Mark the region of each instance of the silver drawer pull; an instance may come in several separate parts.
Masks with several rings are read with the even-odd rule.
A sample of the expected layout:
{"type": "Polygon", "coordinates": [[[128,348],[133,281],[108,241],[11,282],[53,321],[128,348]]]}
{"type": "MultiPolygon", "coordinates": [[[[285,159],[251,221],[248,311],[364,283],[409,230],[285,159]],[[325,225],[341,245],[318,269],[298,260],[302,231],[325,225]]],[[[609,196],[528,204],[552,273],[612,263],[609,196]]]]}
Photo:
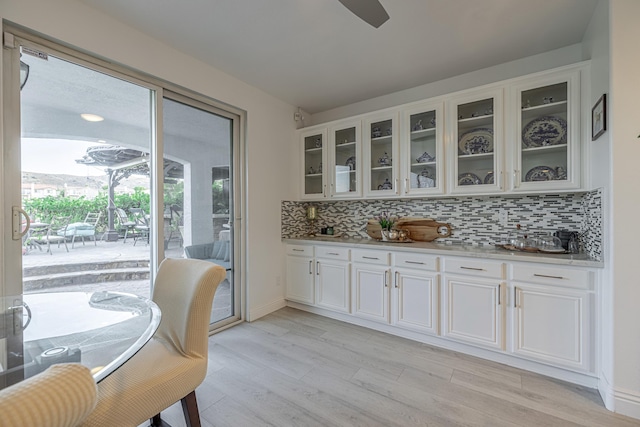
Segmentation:
{"type": "Polygon", "coordinates": [[[341,254],[338,253],[330,252],[326,254],[331,255],[336,255],[336,256],[341,254]]]}
{"type": "Polygon", "coordinates": [[[485,271],[485,269],[480,268],[476,268],[461,266],[460,269],[472,270],[477,271],[485,271]]]}
{"type": "Polygon", "coordinates": [[[292,249],[293,251],[298,252],[304,252],[304,250],[300,249],[292,249]]]}
{"type": "Polygon", "coordinates": [[[423,265],[426,263],[422,262],[410,261],[405,261],[405,263],[412,264],[416,264],[423,265]]]}
{"type": "Polygon", "coordinates": [[[375,257],[362,256],[363,260],[364,259],[379,260],[379,258],[375,257]]]}
{"type": "Polygon", "coordinates": [[[556,276],[546,275],[534,273],[534,276],[537,277],[547,278],[556,279],[564,279],[564,277],[560,276],[556,276]]]}

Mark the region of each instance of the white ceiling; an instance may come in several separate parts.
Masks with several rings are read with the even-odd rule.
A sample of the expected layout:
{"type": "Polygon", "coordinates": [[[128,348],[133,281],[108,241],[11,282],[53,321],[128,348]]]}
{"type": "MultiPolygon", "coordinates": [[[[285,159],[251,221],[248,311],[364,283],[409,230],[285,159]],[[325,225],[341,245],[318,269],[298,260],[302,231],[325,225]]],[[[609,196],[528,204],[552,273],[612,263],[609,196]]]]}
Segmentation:
{"type": "Polygon", "coordinates": [[[391,18],[377,30],[360,20],[335,0],[80,0],[143,32],[310,113],[322,112],[330,109],[581,42],[597,0],[380,0],[391,18]]]}

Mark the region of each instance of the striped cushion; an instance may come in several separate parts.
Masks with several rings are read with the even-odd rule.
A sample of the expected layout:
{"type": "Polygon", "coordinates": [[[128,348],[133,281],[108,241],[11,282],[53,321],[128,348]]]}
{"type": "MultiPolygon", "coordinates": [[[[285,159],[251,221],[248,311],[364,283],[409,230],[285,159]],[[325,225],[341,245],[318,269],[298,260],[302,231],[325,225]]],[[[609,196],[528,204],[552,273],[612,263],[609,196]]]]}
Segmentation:
{"type": "Polygon", "coordinates": [[[27,426],[50,427],[76,427],[93,409],[96,402],[96,384],[88,368],[81,364],[55,364],[42,373],[0,391],[0,426],[5,427],[23,427],[27,426]]]}

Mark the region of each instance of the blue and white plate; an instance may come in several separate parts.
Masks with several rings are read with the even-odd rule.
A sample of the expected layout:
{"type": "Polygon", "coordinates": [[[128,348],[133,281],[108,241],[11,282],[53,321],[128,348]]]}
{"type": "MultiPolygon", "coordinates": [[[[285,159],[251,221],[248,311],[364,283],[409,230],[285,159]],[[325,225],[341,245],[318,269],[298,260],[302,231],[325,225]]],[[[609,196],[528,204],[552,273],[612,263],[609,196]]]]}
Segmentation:
{"type": "Polygon", "coordinates": [[[483,183],[489,185],[493,185],[494,183],[495,178],[494,177],[494,173],[495,172],[491,171],[487,173],[487,174],[484,178],[483,183]]]}
{"type": "Polygon", "coordinates": [[[525,182],[548,181],[556,179],[556,174],[554,169],[550,167],[546,166],[536,166],[528,171],[525,177],[525,182]]]}
{"type": "Polygon", "coordinates": [[[464,174],[460,174],[458,178],[459,180],[458,184],[461,186],[466,185],[477,185],[482,184],[482,180],[476,175],[472,173],[462,173],[464,174]]]}
{"type": "Polygon", "coordinates": [[[525,148],[530,148],[546,146],[563,144],[567,143],[567,124],[565,120],[559,117],[553,116],[545,116],[533,120],[525,126],[522,132],[522,140],[525,148]]]}
{"type": "Polygon", "coordinates": [[[466,155],[475,154],[489,153],[493,152],[493,132],[491,128],[476,128],[462,134],[459,138],[459,148],[460,154],[466,155]]]}

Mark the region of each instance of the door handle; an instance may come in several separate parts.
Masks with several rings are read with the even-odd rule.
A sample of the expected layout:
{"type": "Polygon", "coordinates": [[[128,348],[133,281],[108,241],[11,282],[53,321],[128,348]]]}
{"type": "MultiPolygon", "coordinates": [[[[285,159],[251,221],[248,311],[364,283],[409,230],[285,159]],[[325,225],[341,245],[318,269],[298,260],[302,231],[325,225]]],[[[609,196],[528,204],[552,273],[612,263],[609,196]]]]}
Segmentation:
{"type": "Polygon", "coordinates": [[[319,275],[319,266],[320,262],[318,260],[316,263],[316,275],[319,275]]]}
{"type": "Polygon", "coordinates": [[[395,274],[395,288],[398,288],[399,286],[399,271],[396,271],[395,274]]]}
{"type": "Polygon", "coordinates": [[[29,215],[21,208],[17,206],[12,206],[12,240],[19,240],[29,231],[31,222],[29,215]],[[24,231],[21,230],[22,226],[20,219],[22,215],[26,220],[26,226],[24,231]]]}
{"type": "Polygon", "coordinates": [[[309,274],[313,274],[312,269],[312,265],[313,261],[311,259],[309,262],[309,274]]]}

